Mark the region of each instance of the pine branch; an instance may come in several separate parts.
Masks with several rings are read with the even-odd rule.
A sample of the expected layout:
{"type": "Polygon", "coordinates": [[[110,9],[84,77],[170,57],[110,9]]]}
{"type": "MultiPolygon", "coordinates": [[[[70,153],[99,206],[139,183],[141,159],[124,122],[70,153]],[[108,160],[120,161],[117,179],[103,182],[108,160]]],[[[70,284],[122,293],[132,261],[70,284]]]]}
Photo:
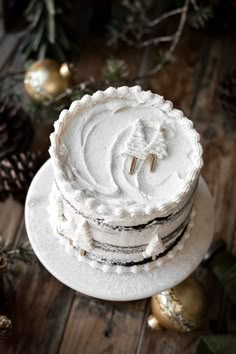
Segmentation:
{"type": "Polygon", "coordinates": [[[153,27],[158,25],[165,20],[173,16],[175,16],[182,13],[182,8],[178,8],[178,9],[173,10],[165,13],[160,16],[157,18],[153,20],[148,22],[147,24],[149,27],[153,27]]]}
{"type": "Polygon", "coordinates": [[[55,29],[55,9],[54,0],[48,0],[47,2],[46,0],[46,4],[48,12],[48,39],[50,43],[54,44],[55,42],[55,36],[56,38],[55,29]]]}
{"type": "MultiPolygon", "coordinates": [[[[162,61],[157,63],[150,71],[147,75],[152,75],[160,70],[166,62],[170,61],[181,36],[186,22],[188,9],[189,9],[190,0],[185,0],[184,5],[180,8],[175,9],[162,14],[155,19],[151,19],[148,15],[148,10],[143,1],[135,1],[134,3],[129,0],[126,0],[122,5],[130,12],[131,16],[121,28],[114,26],[110,26],[110,33],[112,37],[110,43],[116,43],[120,39],[130,45],[140,48],[150,47],[151,46],[156,47],[162,43],[170,43],[169,47],[162,58],[162,61]],[[178,26],[175,32],[169,35],[161,36],[155,36],[151,35],[150,31],[152,28],[156,29],[162,22],[175,16],[180,15],[178,26]],[[149,39],[145,37],[147,33],[150,33],[149,39]]],[[[138,80],[141,78],[135,78],[138,80]]]]}
{"type": "Polygon", "coordinates": [[[62,61],[66,60],[67,53],[71,51],[71,41],[69,38],[68,28],[69,28],[68,22],[64,18],[69,16],[69,12],[71,8],[71,2],[61,2],[53,0],[30,0],[27,8],[25,12],[25,17],[28,23],[28,28],[24,31],[19,44],[19,51],[23,54],[25,59],[31,58],[34,59],[41,59],[47,56],[53,59],[56,59],[62,61]]]}
{"type": "Polygon", "coordinates": [[[188,14],[188,22],[191,27],[197,30],[198,30],[205,27],[207,22],[213,17],[213,10],[212,5],[197,5],[195,1],[192,0],[192,7],[190,10],[188,14]]]}
{"type": "Polygon", "coordinates": [[[111,59],[107,59],[106,63],[103,69],[103,77],[106,83],[107,82],[118,81],[123,79],[127,77],[128,75],[128,69],[126,64],[124,60],[113,58],[109,58],[111,59]]]}
{"type": "Polygon", "coordinates": [[[27,241],[25,243],[16,247],[14,246],[13,242],[7,243],[4,242],[2,236],[0,236],[0,263],[1,269],[0,267],[2,278],[3,278],[3,282],[7,288],[12,287],[13,283],[13,278],[18,275],[20,275],[20,270],[19,265],[22,264],[36,263],[36,259],[32,249],[27,241]]]}
{"type": "MultiPolygon", "coordinates": [[[[169,43],[169,47],[162,56],[162,60],[155,65],[145,77],[152,75],[160,70],[163,66],[165,64],[171,60],[174,52],[183,32],[184,26],[187,20],[194,28],[198,29],[204,26],[208,20],[212,17],[212,5],[198,5],[195,0],[185,0],[183,6],[179,8],[166,12],[155,18],[151,18],[149,8],[144,0],[138,0],[134,2],[130,0],[126,0],[122,2],[123,9],[125,10],[125,21],[114,21],[111,24],[108,29],[110,34],[108,44],[112,45],[116,45],[119,40],[124,42],[131,46],[134,46],[138,48],[157,47],[163,43],[169,43]],[[154,35],[159,25],[163,22],[179,15],[179,22],[176,31],[170,35],[160,36],[154,35]]],[[[137,80],[142,79],[137,77],[137,80]]]]}

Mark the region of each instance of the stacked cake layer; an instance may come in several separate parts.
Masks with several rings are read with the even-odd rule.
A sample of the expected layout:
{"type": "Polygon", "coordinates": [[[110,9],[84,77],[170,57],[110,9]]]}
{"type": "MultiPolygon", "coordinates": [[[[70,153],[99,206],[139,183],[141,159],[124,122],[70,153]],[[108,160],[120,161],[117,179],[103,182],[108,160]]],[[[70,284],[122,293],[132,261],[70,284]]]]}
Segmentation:
{"type": "Polygon", "coordinates": [[[49,211],[52,228],[59,241],[74,255],[79,259],[105,271],[123,272],[148,270],[155,266],[160,265],[183,247],[184,241],[190,234],[194,216],[193,209],[194,197],[202,164],[202,151],[197,132],[193,129],[192,124],[179,110],[173,109],[172,103],[149,91],[142,91],[138,86],[130,88],[126,87],[110,88],[103,92],[99,91],[91,96],[85,95],[81,101],[74,102],[68,111],[63,111],[55,125],[55,131],[51,136],[51,154],[54,177],[54,186],[50,196],[49,211]]]}

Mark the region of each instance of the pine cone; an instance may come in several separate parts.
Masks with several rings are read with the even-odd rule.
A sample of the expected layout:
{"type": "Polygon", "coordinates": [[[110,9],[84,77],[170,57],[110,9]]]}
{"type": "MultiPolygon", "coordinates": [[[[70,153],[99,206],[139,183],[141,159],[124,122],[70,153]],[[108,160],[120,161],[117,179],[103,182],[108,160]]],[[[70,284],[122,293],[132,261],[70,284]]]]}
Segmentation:
{"type": "Polygon", "coordinates": [[[228,74],[226,74],[222,81],[220,85],[219,92],[220,90],[219,97],[223,108],[231,117],[232,118],[236,118],[236,68],[232,73],[228,74]]]}
{"type": "Polygon", "coordinates": [[[40,167],[42,163],[41,158],[40,160],[39,155],[29,151],[27,152],[23,152],[9,156],[0,161],[0,199],[2,200],[6,199],[10,194],[15,199],[23,203],[24,203],[27,192],[30,184],[34,176],[40,167]]]}
{"type": "Polygon", "coordinates": [[[10,319],[7,317],[3,315],[1,315],[0,318],[0,341],[4,341],[7,337],[12,327],[12,323],[10,319]]]}
{"type": "Polygon", "coordinates": [[[31,142],[32,138],[32,125],[28,117],[25,113],[22,108],[15,106],[11,106],[7,98],[4,102],[0,102],[0,158],[3,158],[15,152],[24,151],[28,148],[31,142]]]}

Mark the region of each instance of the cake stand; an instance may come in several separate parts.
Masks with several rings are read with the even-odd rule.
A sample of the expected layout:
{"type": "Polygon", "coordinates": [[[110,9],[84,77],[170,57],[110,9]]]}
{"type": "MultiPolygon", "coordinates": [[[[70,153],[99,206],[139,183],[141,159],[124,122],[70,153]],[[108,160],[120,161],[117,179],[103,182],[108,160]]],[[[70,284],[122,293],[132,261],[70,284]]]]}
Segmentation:
{"type": "Polygon", "coordinates": [[[212,199],[205,181],[201,177],[196,195],[195,204],[196,215],[193,229],[190,236],[185,242],[183,250],[179,251],[175,257],[167,261],[160,267],[148,272],[115,274],[117,273],[105,273],[100,270],[94,269],[85,263],[79,261],[74,257],[67,253],[63,246],[59,243],[53,235],[47,212],[48,198],[52,186],[53,180],[51,164],[49,159],[41,168],[33,180],[28,192],[26,202],[25,213],[26,225],[28,236],[35,253],[41,262],[51,274],[63,283],[77,291],[100,299],[120,301],[135,300],[148,297],[172,287],[178,284],[191,274],[199,264],[211,243],[214,227],[214,215],[212,199]]]}

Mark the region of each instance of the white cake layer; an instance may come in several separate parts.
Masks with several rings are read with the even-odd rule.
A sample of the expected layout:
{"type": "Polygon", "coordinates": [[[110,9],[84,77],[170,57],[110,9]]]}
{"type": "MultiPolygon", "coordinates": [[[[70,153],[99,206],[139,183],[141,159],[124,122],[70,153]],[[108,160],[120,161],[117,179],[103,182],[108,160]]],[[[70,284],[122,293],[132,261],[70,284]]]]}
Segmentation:
{"type": "Polygon", "coordinates": [[[69,245],[73,244],[75,252],[79,252],[81,247],[89,252],[90,259],[109,264],[114,263],[119,263],[136,262],[141,261],[145,258],[144,253],[148,245],[157,234],[162,241],[163,245],[163,249],[154,252],[155,256],[169,248],[180,235],[184,229],[189,219],[193,203],[194,198],[176,215],[171,216],[173,220],[169,220],[165,223],[158,225],[151,225],[138,231],[139,230],[120,231],[105,227],[102,224],[98,225],[96,221],[88,221],[89,229],[93,239],[93,247],[86,249],[86,246],[82,246],[80,239],[81,233],[81,225],[87,220],[75,211],[68,203],[63,200],[55,184],[51,190],[49,209],[50,219],[54,234],[69,245]]]}
{"type": "MultiPolygon", "coordinates": [[[[172,216],[170,220],[158,225],[150,225],[139,230],[115,230],[110,227],[103,226],[92,220],[89,220],[90,229],[94,240],[101,243],[119,247],[131,247],[143,245],[147,245],[157,232],[161,239],[163,239],[178,228],[186,219],[189,214],[193,204],[194,198],[192,197],[191,201],[179,212],[175,215],[172,216]]],[[[55,223],[51,226],[58,228],[65,237],[69,239],[73,239],[73,235],[77,233],[81,226],[81,224],[84,220],[84,217],[79,214],[66,202],[61,197],[60,193],[54,185],[51,194],[50,214],[55,216],[55,223]]]]}
{"type": "MultiPolygon", "coordinates": [[[[103,260],[102,263],[106,264],[119,263],[119,264],[133,262],[138,262],[144,260],[143,253],[141,253],[145,251],[145,247],[143,247],[143,249],[136,252],[134,251],[131,253],[125,253],[121,251],[117,252],[117,250],[115,251],[109,251],[109,249],[105,250],[104,249],[94,248],[93,252],[89,255],[92,260],[100,261],[103,260]]],[[[181,229],[173,239],[166,246],[169,247],[173,244],[180,235],[184,228],[181,228],[181,229]]]]}
{"type": "Polygon", "coordinates": [[[199,136],[188,119],[184,117],[182,112],[172,108],[171,102],[164,101],[162,97],[150,92],[141,91],[140,87],[122,87],[117,89],[110,88],[103,92],[99,91],[92,96],[84,96],[82,100],[74,102],[68,111],[63,111],[55,125],[55,131],[51,137],[52,145],[50,151],[55,179],[59,189],[71,204],[78,210],[90,217],[99,217],[105,219],[106,223],[118,225],[135,225],[146,222],[160,216],[165,216],[178,210],[186,201],[192,192],[198,178],[200,169],[202,165],[202,151],[199,141],[199,136]],[[160,155],[154,172],[150,172],[150,162],[148,158],[155,136],[160,130],[164,130],[165,155],[163,145],[159,146],[160,155]],[[135,174],[129,175],[129,169],[133,150],[137,152],[139,157],[136,164],[135,174]],[[138,140],[130,148],[129,144],[132,134],[137,130],[138,140]],[[144,132],[145,142],[142,135],[136,127],[140,123],[144,132]]]}
{"type": "Polygon", "coordinates": [[[146,269],[147,265],[151,263],[155,266],[159,266],[162,264],[162,260],[170,259],[174,257],[177,252],[183,248],[185,240],[190,237],[192,228],[194,224],[195,211],[193,210],[183,226],[179,227],[175,234],[165,243],[165,247],[171,247],[183,232],[185,229],[184,233],[178,241],[165,256],[158,257],[157,253],[157,260],[152,260],[147,263],[143,264],[130,266],[128,267],[123,264],[133,262],[139,262],[143,260],[143,251],[145,250],[145,246],[141,247],[139,251],[133,250],[131,248],[129,253],[119,252],[108,249],[100,249],[95,246],[89,253],[82,257],[80,254],[80,247],[72,245],[71,238],[63,234],[64,229],[60,229],[60,225],[58,225],[59,218],[56,214],[51,212],[54,208],[54,201],[56,200],[51,197],[49,206],[48,208],[50,212],[50,222],[53,227],[54,236],[56,236],[59,242],[72,254],[77,257],[80,261],[84,261],[90,264],[95,268],[103,269],[101,270],[112,272],[112,269],[117,272],[119,266],[119,272],[138,272],[146,269]]]}

